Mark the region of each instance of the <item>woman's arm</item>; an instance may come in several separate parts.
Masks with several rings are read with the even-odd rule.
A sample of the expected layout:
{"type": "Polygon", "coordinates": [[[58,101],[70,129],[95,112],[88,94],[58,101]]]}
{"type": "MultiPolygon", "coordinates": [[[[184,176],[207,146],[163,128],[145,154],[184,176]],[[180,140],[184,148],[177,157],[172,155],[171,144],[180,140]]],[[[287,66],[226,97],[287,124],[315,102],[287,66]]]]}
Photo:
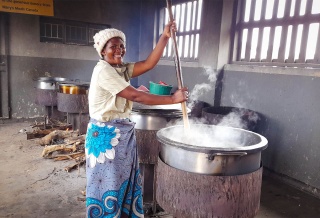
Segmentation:
{"type": "Polygon", "coordinates": [[[171,30],[171,27],[173,31],[177,31],[176,30],[175,22],[169,22],[165,27],[163,32],[156,46],[147,58],[146,60],[140,61],[135,63],[132,77],[136,77],[150,70],[157,64],[160,59],[167,44],[171,36],[170,28],[171,30]]]}
{"type": "Polygon", "coordinates": [[[188,95],[187,88],[183,88],[178,90],[172,95],[167,96],[155,95],[151,94],[141,91],[139,91],[130,85],[116,95],[125,98],[134,102],[137,102],[142,104],[151,105],[160,105],[171,104],[180,103],[185,101],[188,99],[188,95]]]}

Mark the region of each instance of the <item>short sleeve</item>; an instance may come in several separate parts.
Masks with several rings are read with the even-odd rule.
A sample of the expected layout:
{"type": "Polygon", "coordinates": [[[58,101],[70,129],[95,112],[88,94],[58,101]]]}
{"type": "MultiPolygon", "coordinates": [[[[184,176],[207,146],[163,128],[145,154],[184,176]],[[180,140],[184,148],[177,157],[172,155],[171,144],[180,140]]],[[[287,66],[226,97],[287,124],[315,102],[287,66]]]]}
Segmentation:
{"type": "Polygon", "coordinates": [[[128,71],[128,74],[130,78],[132,78],[134,65],[136,63],[132,62],[130,64],[129,62],[127,67],[128,71]]]}

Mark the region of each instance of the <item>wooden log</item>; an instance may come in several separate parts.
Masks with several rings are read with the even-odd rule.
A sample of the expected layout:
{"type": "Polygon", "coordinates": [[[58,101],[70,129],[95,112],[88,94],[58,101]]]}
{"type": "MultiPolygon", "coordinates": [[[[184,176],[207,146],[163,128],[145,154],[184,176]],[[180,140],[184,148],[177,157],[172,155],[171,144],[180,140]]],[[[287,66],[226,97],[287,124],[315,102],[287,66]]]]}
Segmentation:
{"type": "Polygon", "coordinates": [[[41,138],[49,134],[53,131],[55,131],[51,129],[47,129],[41,130],[43,129],[37,129],[39,130],[35,130],[32,132],[27,132],[27,140],[31,139],[40,138],[41,138]]]}
{"type": "Polygon", "coordinates": [[[86,162],[85,158],[84,158],[79,161],[77,161],[77,163],[69,165],[70,166],[65,167],[65,171],[69,172],[74,169],[78,168],[86,162]]]}
{"type": "Polygon", "coordinates": [[[72,127],[72,125],[70,124],[63,124],[59,125],[53,124],[48,124],[40,123],[42,124],[37,124],[30,126],[33,128],[38,128],[42,130],[46,130],[46,129],[49,130],[51,129],[56,130],[54,129],[64,130],[71,129],[72,127]],[[45,125],[45,128],[44,127],[45,125]]]}
{"type": "Polygon", "coordinates": [[[70,131],[56,130],[52,132],[45,136],[40,139],[39,139],[38,143],[41,145],[47,145],[51,144],[53,140],[62,139],[64,139],[70,137],[74,137],[79,135],[79,131],[70,131]]]}
{"type": "Polygon", "coordinates": [[[63,123],[59,121],[54,121],[54,123],[50,124],[39,123],[35,124],[32,126],[33,130],[32,132],[27,132],[27,139],[30,139],[41,138],[47,135],[56,130],[72,130],[72,125],[70,124],[63,123]]]}
{"type": "Polygon", "coordinates": [[[84,143],[85,141],[85,135],[80,135],[80,136],[65,138],[64,142],[68,144],[79,143],[84,143]]]}
{"type": "Polygon", "coordinates": [[[64,122],[60,122],[62,121],[56,119],[48,118],[48,123],[52,125],[58,127],[60,127],[73,126],[64,122]]]}
{"type": "Polygon", "coordinates": [[[254,172],[242,175],[232,176],[216,176],[196,174],[176,169],[167,165],[159,157],[156,173],[157,182],[156,195],[157,201],[162,208],[167,212],[178,218],[192,217],[200,218],[223,217],[252,218],[257,214],[260,206],[260,201],[262,178],[262,167],[258,170],[254,172]]]}
{"type": "Polygon", "coordinates": [[[71,148],[73,147],[67,148],[67,145],[63,144],[58,144],[56,145],[50,145],[45,146],[42,152],[42,157],[45,157],[52,153],[56,151],[60,151],[62,150],[71,152],[75,149],[71,148]]]}
{"type": "Polygon", "coordinates": [[[86,200],[86,198],[82,197],[77,197],[77,200],[80,201],[85,202],[86,200]]]}
{"type": "Polygon", "coordinates": [[[52,157],[55,161],[58,161],[70,159],[75,160],[79,160],[79,158],[83,158],[85,157],[85,153],[83,152],[77,152],[75,153],[66,154],[60,155],[56,155],[52,157]]]}

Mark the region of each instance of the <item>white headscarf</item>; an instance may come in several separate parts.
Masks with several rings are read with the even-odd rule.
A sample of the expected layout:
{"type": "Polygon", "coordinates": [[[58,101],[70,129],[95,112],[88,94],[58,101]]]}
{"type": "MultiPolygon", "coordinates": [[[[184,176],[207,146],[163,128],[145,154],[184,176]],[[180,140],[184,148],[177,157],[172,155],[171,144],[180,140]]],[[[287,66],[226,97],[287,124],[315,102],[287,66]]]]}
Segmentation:
{"type": "Polygon", "coordinates": [[[94,40],[94,47],[97,51],[100,57],[102,58],[101,52],[106,43],[112,38],[116,37],[120,37],[123,41],[125,46],[126,40],[125,34],[121,31],[113,28],[109,28],[109,29],[102,30],[95,34],[93,38],[94,40]]]}

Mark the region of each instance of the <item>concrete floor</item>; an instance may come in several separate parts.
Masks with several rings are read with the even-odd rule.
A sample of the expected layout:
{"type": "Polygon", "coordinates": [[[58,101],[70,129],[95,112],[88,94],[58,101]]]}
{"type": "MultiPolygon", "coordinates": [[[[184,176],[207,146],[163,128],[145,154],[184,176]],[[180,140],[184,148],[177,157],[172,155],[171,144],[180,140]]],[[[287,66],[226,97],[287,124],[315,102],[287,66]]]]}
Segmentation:
{"type": "MultiPolygon", "coordinates": [[[[37,144],[34,140],[26,140],[26,134],[18,131],[31,127],[29,122],[2,122],[0,125],[0,145],[1,149],[0,168],[0,217],[44,217],[48,218],[81,217],[85,217],[85,203],[81,191],[85,190],[85,171],[83,167],[77,170],[68,173],[64,171],[64,168],[73,162],[67,161],[59,161],[55,162],[49,159],[42,159],[41,154],[43,148],[37,144]]],[[[320,217],[320,199],[314,197],[280,182],[270,177],[264,177],[262,185],[261,203],[257,218],[299,218],[313,218],[320,217]]],[[[166,211],[149,217],[156,217],[167,218],[172,217],[166,211]]]]}

